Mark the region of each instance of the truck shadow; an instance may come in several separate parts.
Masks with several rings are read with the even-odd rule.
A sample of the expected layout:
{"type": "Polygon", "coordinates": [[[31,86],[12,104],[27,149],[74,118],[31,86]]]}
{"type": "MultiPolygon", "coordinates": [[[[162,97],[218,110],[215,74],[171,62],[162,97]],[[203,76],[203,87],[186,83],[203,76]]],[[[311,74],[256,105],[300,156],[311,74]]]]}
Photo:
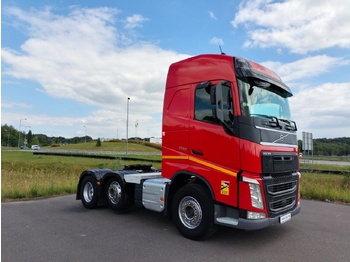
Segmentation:
{"type": "MultiPolygon", "coordinates": [[[[221,226],[218,227],[218,231],[211,237],[203,241],[205,242],[212,243],[226,243],[230,246],[234,245],[246,247],[250,245],[254,246],[255,248],[266,245],[266,242],[270,244],[274,242],[283,241],[289,238],[288,235],[295,231],[295,227],[290,225],[294,222],[292,221],[283,225],[277,225],[262,229],[250,231],[221,226]]],[[[161,227],[168,232],[170,238],[176,235],[180,238],[183,238],[177,230],[171,218],[166,217],[162,214],[150,211],[150,210],[134,208],[124,213],[118,214],[113,211],[106,208],[106,213],[113,215],[114,214],[126,217],[132,217],[142,224],[152,229],[156,229],[161,227]]]]}
{"type": "Polygon", "coordinates": [[[177,241],[184,241],[189,244],[196,245],[205,245],[210,243],[210,245],[222,245],[232,249],[233,247],[244,249],[248,251],[254,248],[258,249],[277,242],[281,244],[289,239],[289,234],[297,234],[297,226],[293,225],[294,220],[282,225],[276,225],[263,229],[251,231],[241,230],[227,227],[219,226],[217,232],[211,237],[203,241],[194,241],[184,238],[177,230],[172,220],[162,214],[141,208],[132,208],[126,212],[120,213],[114,211],[107,207],[100,207],[97,209],[90,210],[86,209],[79,203],[79,205],[75,205],[67,209],[66,212],[83,213],[91,213],[91,217],[96,215],[108,221],[115,221],[109,226],[114,227],[113,224],[131,223],[136,227],[144,228],[150,234],[156,233],[161,230],[165,238],[172,238],[177,241]]]}

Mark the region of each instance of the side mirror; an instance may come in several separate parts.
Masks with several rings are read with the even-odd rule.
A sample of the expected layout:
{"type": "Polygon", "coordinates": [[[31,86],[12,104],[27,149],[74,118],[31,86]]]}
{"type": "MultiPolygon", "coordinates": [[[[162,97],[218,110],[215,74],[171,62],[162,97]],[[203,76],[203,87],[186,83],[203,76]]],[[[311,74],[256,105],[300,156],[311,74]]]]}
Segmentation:
{"type": "Polygon", "coordinates": [[[210,91],[210,99],[211,105],[216,105],[216,86],[211,86],[210,91]]]}
{"type": "Polygon", "coordinates": [[[222,122],[224,122],[224,111],[223,106],[224,102],[223,97],[223,89],[222,82],[218,84],[217,84],[214,93],[215,91],[215,97],[216,113],[216,117],[222,122]]]}
{"type": "Polygon", "coordinates": [[[222,81],[215,86],[213,86],[210,93],[211,95],[211,102],[214,102],[215,108],[214,110],[213,108],[213,115],[222,123],[226,130],[233,134],[233,104],[231,92],[230,87],[230,83],[226,81],[222,81]]]}

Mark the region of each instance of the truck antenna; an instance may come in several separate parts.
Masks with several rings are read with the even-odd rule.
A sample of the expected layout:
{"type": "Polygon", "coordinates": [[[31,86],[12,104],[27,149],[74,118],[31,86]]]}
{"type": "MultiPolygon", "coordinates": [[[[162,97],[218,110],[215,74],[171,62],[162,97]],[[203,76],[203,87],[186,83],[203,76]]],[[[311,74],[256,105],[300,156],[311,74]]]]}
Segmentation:
{"type": "Polygon", "coordinates": [[[222,50],[221,45],[219,45],[220,50],[221,54],[221,55],[225,55],[225,54],[222,50]]]}

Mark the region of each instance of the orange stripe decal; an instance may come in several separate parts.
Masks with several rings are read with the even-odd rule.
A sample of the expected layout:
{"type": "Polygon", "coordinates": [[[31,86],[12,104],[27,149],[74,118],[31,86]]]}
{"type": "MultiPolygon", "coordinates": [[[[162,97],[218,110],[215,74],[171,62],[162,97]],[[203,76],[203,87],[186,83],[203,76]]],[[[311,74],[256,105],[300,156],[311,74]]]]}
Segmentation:
{"type": "Polygon", "coordinates": [[[187,156],[162,156],[162,159],[167,159],[171,160],[172,159],[183,160],[187,160],[190,158],[187,156]]]}
{"type": "Polygon", "coordinates": [[[232,176],[236,177],[237,175],[237,173],[227,169],[218,166],[202,160],[191,156],[163,156],[162,159],[167,160],[189,160],[196,163],[213,169],[229,175],[232,176]]]}

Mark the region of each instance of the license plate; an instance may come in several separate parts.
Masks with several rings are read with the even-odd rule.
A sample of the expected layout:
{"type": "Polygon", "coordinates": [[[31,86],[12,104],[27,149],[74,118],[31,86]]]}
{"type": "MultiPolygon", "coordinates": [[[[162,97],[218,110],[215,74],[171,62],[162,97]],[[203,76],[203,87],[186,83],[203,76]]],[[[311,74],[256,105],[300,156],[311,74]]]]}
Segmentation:
{"type": "Polygon", "coordinates": [[[291,213],[290,213],[280,216],[279,221],[280,219],[280,224],[282,224],[290,220],[291,220],[291,213]]]}

